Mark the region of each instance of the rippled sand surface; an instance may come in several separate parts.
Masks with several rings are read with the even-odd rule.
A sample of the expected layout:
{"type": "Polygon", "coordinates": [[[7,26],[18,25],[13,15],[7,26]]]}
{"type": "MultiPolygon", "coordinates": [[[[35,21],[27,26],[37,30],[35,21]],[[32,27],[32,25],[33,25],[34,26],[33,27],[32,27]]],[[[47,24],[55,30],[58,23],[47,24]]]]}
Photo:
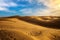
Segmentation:
{"type": "Polygon", "coordinates": [[[13,17],[8,17],[0,18],[0,40],[60,40],[60,24],[59,26],[60,22],[60,17],[44,17],[30,16],[31,17],[27,16],[23,17],[15,16],[11,16],[13,17]]]}

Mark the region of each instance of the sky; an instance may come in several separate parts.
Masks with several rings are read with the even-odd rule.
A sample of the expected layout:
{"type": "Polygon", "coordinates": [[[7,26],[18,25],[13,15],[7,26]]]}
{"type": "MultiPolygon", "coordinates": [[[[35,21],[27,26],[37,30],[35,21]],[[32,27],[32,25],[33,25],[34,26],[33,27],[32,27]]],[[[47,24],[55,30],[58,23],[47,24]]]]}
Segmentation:
{"type": "Polygon", "coordinates": [[[60,0],[0,0],[0,17],[5,16],[12,16],[16,15],[23,16],[60,16],[60,0]]]}

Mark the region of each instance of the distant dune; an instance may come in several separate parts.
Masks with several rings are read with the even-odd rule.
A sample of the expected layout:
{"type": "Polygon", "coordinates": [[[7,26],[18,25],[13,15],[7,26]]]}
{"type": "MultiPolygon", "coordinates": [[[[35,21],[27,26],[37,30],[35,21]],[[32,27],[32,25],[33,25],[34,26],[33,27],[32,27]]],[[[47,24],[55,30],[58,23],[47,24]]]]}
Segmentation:
{"type": "Polygon", "coordinates": [[[55,17],[49,16],[12,16],[10,17],[0,17],[0,40],[60,40],[60,17],[53,16],[55,17]]]}
{"type": "Polygon", "coordinates": [[[26,22],[32,23],[33,24],[42,26],[50,28],[53,28],[60,29],[60,24],[59,26],[60,22],[60,17],[53,16],[55,17],[49,16],[12,16],[10,17],[6,17],[9,18],[16,18],[20,20],[22,20],[26,22]],[[57,28],[57,26],[58,26],[58,27],[57,28]]]}

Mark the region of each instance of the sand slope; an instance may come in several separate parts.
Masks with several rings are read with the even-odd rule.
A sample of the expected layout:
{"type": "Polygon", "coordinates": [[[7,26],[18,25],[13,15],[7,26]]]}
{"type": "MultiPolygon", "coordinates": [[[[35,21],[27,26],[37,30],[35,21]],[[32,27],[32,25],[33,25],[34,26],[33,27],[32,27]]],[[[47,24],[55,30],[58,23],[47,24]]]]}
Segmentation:
{"type": "MultiPolygon", "coordinates": [[[[33,17],[28,17],[28,18],[27,17],[7,17],[7,18],[0,18],[0,33],[1,33],[0,35],[1,36],[1,34],[4,36],[3,34],[5,34],[6,33],[6,35],[9,35],[9,32],[10,34],[16,34],[17,36],[14,35],[14,36],[12,35],[12,38],[9,36],[4,38],[2,37],[2,38],[0,37],[0,40],[4,39],[3,40],[8,40],[9,39],[9,40],[60,40],[60,29],[53,29],[53,28],[48,28],[41,25],[41,26],[40,25],[35,25],[36,24],[30,23],[32,20],[29,19],[30,18],[32,19],[33,17]],[[22,20],[22,18],[24,19],[25,18],[25,19],[29,19],[29,20],[26,21],[26,20],[25,21],[24,20],[22,20]],[[26,22],[30,20],[30,22],[26,22]],[[2,33],[1,33],[1,30],[2,30],[2,33]],[[4,33],[2,34],[2,33],[4,33]],[[6,38],[7,38],[7,39],[6,38]],[[10,38],[10,39],[9,39],[10,38]]],[[[34,20],[36,19],[36,17],[34,17],[35,19],[34,20]]],[[[46,21],[45,21],[46,22],[46,21]]],[[[35,22],[36,23],[36,22],[35,22]]]]}

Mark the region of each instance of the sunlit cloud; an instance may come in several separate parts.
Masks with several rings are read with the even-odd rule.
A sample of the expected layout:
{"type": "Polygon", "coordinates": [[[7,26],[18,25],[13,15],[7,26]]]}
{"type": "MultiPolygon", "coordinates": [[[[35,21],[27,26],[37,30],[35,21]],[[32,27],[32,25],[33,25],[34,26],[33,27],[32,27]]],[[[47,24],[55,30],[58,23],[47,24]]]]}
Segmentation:
{"type": "MultiPolygon", "coordinates": [[[[48,7],[48,9],[44,11],[46,12],[45,15],[43,11],[42,15],[43,13],[43,17],[44,15],[49,16],[60,16],[60,0],[36,0],[39,2],[37,3],[44,2],[42,3],[48,7]]],[[[39,13],[39,12],[38,11],[38,13],[39,13]]]]}
{"type": "MultiPolygon", "coordinates": [[[[6,12],[10,12],[11,14],[16,13],[14,14],[21,15],[22,14],[26,16],[57,16],[55,15],[60,16],[60,11],[57,10],[60,10],[60,0],[0,0],[0,11],[4,11],[5,9],[6,12]]],[[[0,14],[1,14],[1,13],[0,12],[0,14]]]]}

